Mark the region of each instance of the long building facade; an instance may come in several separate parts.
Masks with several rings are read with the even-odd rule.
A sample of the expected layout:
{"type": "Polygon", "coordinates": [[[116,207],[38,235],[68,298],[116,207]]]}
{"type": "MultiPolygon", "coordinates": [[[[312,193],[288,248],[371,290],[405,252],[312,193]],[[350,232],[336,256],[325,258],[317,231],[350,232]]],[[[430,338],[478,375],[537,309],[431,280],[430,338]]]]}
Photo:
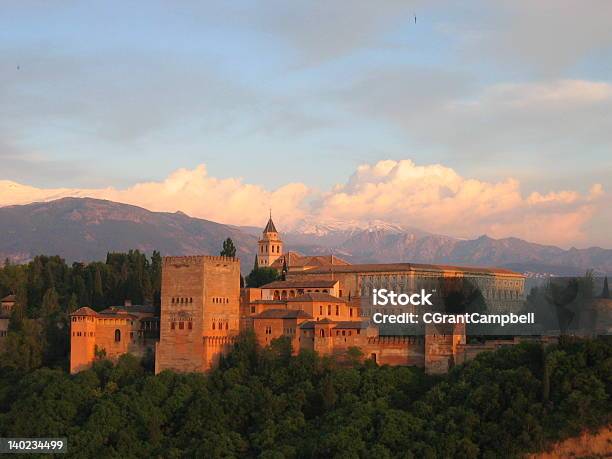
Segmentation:
{"type": "Polygon", "coordinates": [[[420,366],[433,373],[447,371],[453,365],[472,358],[479,352],[515,342],[499,341],[474,347],[466,344],[465,325],[428,326],[423,333],[405,336],[384,334],[369,320],[374,312],[396,313],[392,308],[376,308],[366,301],[374,288],[408,292],[426,288],[439,296],[460,283],[477,290],[493,312],[517,311],[523,303],[524,276],[509,270],[405,263],[375,264],[352,264],[335,256],[305,256],[295,252],[284,252],[283,243],[270,216],[258,244],[258,266],[276,268],[284,278],[258,288],[240,288],[240,263],[238,259],[219,256],[176,256],[163,258],[161,304],[160,317],[138,314],[128,308],[119,308],[98,312],[84,307],[72,314],[71,372],[87,368],[100,355],[113,358],[126,352],[142,354],[154,348],[156,373],[166,370],[189,372],[205,371],[215,366],[242,330],[252,329],[261,345],[267,346],[275,339],[286,336],[291,342],[295,353],[308,349],[343,360],[371,359],[380,364],[420,366]],[[160,337],[154,341],[138,339],[151,323],[160,337]]]}

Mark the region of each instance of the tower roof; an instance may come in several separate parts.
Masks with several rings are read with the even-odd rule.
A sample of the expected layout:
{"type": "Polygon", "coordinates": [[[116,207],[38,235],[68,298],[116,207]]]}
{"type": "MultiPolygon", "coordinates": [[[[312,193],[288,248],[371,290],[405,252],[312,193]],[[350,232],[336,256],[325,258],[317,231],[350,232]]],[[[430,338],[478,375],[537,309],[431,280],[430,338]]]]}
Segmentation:
{"type": "Polygon", "coordinates": [[[271,216],[270,217],[265,228],[263,232],[266,233],[277,233],[277,231],[273,222],[271,216]]]}

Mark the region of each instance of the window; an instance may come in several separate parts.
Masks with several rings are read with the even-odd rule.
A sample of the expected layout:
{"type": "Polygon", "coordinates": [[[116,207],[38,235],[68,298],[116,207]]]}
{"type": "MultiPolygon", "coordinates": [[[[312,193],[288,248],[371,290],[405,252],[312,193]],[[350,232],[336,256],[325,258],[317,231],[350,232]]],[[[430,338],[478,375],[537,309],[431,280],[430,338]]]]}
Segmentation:
{"type": "Polygon", "coordinates": [[[175,328],[175,322],[171,322],[171,330],[174,330],[175,328]]]}
{"type": "Polygon", "coordinates": [[[327,315],[331,315],[331,305],[328,305],[327,310],[327,315]]]}
{"type": "Polygon", "coordinates": [[[192,328],[192,322],[188,322],[188,329],[191,330],[192,328]]]}
{"type": "Polygon", "coordinates": [[[216,326],[214,320],[212,324],[212,328],[214,331],[216,326]]]}
{"type": "Polygon", "coordinates": [[[116,329],[114,333],[114,338],[115,342],[120,342],[121,340],[121,331],[118,329],[116,329]]]}
{"type": "Polygon", "coordinates": [[[339,307],[340,306],[336,305],[336,316],[340,315],[339,314],[339,307]]]}
{"type": "Polygon", "coordinates": [[[228,330],[228,322],[226,322],[225,325],[225,329],[228,330]]]}
{"type": "Polygon", "coordinates": [[[182,322],[179,322],[179,329],[182,330],[184,329],[184,322],[180,321],[182,322]]]}
{"type": "Polygon", "coordinates": [[[322,328],[320,331],[320,335],[321,337],[325,337],[325,332],[322,328]]]}
{"type": "Polygon", "coordinates": [[[256,308],[255,306],[251,306],[251,313],[255,313],[256,312],[256,308]]]}
{"type": "Polygon", "coordinates": [[[350,317],[353,317],[353,308],[350,308],[349,313],[350,317]]]}
{"type": "Polygon", "coordinates": [[[320,315],[323,315],[323,307],[321,304],[320,309],[320,315]]]}

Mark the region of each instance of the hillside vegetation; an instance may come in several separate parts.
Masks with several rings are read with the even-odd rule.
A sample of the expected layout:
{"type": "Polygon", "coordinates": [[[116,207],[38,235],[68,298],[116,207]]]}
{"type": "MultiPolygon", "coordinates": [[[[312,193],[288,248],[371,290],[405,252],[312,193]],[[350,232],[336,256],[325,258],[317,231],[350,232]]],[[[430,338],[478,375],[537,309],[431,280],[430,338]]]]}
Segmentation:
{"type": "Polygon", "coordinates": [[[147,373],[133,357],[125,356],[115,366],[107,361],[98,361],[93,369],[70,377],[65,371],[43,368],[26,373],[5,369],[0,372],[0,434],[5,437],[68,436],[68,457],[263,457],[267,458],[346,457],[440,457],[516,457],[526,452],[542,450],[549,443],[609,423],[612,382],[612,344],[604,340],[562,342],[545,349],[533,343],[481,355],[474,361],[442,377],[427,376],[418,368],[377,366],[370,362],[351,368],[338,366],[334,361],[306,352],[292,358],[287,342],[281,339],[266,349],[258,348],[253,335],[243,335],[232,351],[211,374],[176,374],[169,371],[156,376],[147,373]]]}

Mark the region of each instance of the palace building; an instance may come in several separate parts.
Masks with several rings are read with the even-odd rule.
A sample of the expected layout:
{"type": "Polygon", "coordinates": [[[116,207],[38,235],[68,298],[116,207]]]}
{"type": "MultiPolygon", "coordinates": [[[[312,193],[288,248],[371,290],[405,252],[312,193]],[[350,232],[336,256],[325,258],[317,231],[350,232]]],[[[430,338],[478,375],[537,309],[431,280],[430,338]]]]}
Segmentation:
{"type": "Polygon", "coordinates": [[[518,311],[523,301],[524,277],[512,270],[405,263],[352,264],[333,255],[307,256],[294,252],[285,252],[283,242],[270,216],[257,246],[257,266],[277,269],[283,278],[257,288],[240,288],[240,263],[238,259],[219,256],[172,256],[163,258],[162,275],[161,312],[156,318],[151,311],[127,305],[96,312],[85,306],[72,314],[71,347],[71,371],[76,372],[88,367],[99,356],[114,358],[126,352],[143,355],[154,350],[156,373],[166,370],[189,372],[205,371],[216,365],[222,355],[227,352],[241,331],[252,328],[261,346],[269,345],[275,338],[286,337],[291,341],[294,354],[308,349],[341,359],[368,358],[381,364],[422,366],[429,372],[445,372],[453,365],[474,357],[479,352],[515,342],[497,341],[475,347],[466,344],[465,325],[429,325],[422,333],[408,336],[383,333],[369,320],[374,312],[394,313],[398,308],[373,306],[366,300],[374,288],[401,291],[432,290],[434,295],[443,295],[460,285],[477,290],[493,311],[518,311]]]}
{"type": "Polygon", "coordinates": [[[70,370],[72,374],[90,367],[96,358],[104,357],[114,359],[126,353],[130,353],[143,358],[148,353],[153,357],[154,346],[159,337],[159,318],[155,316],[153,308],[149,306],[136,306],[127,301],[123,306],[114,306],[98,312],[88,307],[82,307],[71,314],[71,339],[70,370]]]}

